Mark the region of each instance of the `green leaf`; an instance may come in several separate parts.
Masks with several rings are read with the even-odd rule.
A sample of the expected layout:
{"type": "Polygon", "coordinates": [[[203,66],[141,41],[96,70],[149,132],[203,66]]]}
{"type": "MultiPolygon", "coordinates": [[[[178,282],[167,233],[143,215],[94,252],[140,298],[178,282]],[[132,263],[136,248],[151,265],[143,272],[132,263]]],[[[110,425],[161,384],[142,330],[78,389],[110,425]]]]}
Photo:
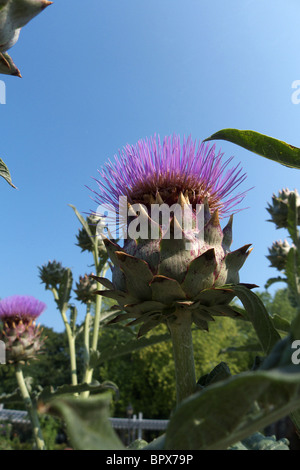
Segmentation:
{"type": "Polygon", "coordinates": [[[284,370],[275,369],[271,371],[264,371],[246,372],[209,386],[185,400],[177,409],[171,418],[166,434],[165,450],[217,450],[226,449],[237,442],[246,438],[258,430],[296,410],[300,405],[300,373],[289,373],[284,370]],[[259,402],[259,408],[252,408],[255,401],[259,402]]]}
{"type": "Polygon", "coordinates": [[[9,171],[6,165],[0,157],[0,176],[4,178],[10,186],[11,186],[16,189],[16,187],[12,182],[11,176],[9,171]]]}
{"type": "Polygon", "coordinates": [[[300,168],[300,149],[277,139],[249,130],[229,129],[231,128],[218,131],[203,141],[220,140],[225,140],[231,142],[259,155],[289,167],[294,168],[300,168]]]}
{"type": "Polygon", "coordinates": [[[63,385],[56,388],[52,386],[47,386],[37,395],[36,399],[43,402],[47,402],[52,399],[58,397],[65,395],[72,395],[77,393],[79,394],[85,391],[94,392],[103,392],[109,390],[107,389],[112,389],[116,392],[118,392],[118,387],[114,383],[106,381],[101,384],[96,381],[90,384],[84,383],[77,385],[63,385]]]}
{"type": "Polygon", "coordinates": [[[5,404],[13,403],[16,404],[16,403],[24,405],[24,400],[18,387],[17,389],[10,393],[4,393],[0,395],[0,403],[4,405],[5,404]]]}
{"type": "Polygon", "coordinates": [[[283,278],[279,276],[275,278],[269,278],[264,287],[266,288],[264,289],[267,289],[273,284],[277,282],[287,282],[287,279],[285,278],[283,278]]]}
{"type": "Polygon", "coordinates": [[[272,317],[273,324],[276,329],[285,332],[289,332],[290,330],[291,325],[289,321],[286,319],[277,314],[274,314],[272,317]]]}
{"type": "Polygon", "coordinates": [[[280,340],[280,336],[274,326],[271,318],[259,297],[245,286],[241,285],[232,286],[233,291],[243,304],[244,307],[249,319],[253,325],[260,343],[265,354],[269,354],[276,343],[280,340]]]}
{"type": "Polygon", "coordinates": [[[51,401],[50,412],[57,414],[65,421],[69,439],[73,448],[77,450],[121,450],[125,449],[122,443],[113,429],[109,421],[109,410],[111,399],[110,393],[105,393],[100,395],[92,396],[88,398],[71,397],[59,398],[51,401]]]}
{"type": "Polygon", "coordinates": [[[83,227],[86,231],[87,233],[91,238],[93,241],[93,236],[91,232],[90,228],[87,222],[83,216],[79,213],[75,206],[74,206],[70,204],[69,205],[74,211],[78,219],[83,227]]]}
{"type": "Polygon", "coordinates": [[[231,447],[230,450],[289,450],[289,444],[288,440],[284,438],[277,440],[275,436],[265,436],[258,432],[257,432],[240,442],[231,447]]]}
{"type": "Polygon", "coordinates": [[[166,437],[165,434],[162,435],[155,439],[142,449],[145,450],[153,450],[158,451],[156,450],[161,450],[165,449],[165,439],[166,437]]]}
{"type": "Polygon", "coordinates": [[[197,383],[203,387],[207,387],[207,386],[222,380],[226,379],[232,375],[228,366],[225,362],[221,362],[209,373],[201,377],[200,378],[197,383]]]}
{"type": "Polygon", "coordinates": [[[147,441],[140,439],[138,439],[134,441],[126,448],[129,450],[140,450],[144,448],[148,445],[147,441]]]}

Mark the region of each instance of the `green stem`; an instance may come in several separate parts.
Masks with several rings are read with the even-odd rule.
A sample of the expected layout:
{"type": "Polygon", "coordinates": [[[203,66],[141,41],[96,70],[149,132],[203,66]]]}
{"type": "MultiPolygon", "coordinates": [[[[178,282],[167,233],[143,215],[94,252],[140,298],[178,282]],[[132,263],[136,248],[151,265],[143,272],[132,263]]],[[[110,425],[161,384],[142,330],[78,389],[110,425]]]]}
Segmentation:
{"type": "Polygon", "coordinates": [[[34,437],[36,444],[38,450],[46,450],[46,447],[43,438],[38,417],[35,407],[34,407],[29,393],[26,385],[21,367],[18,364],[16,367],[16,377],[20,391],[22,395],[24,402],[26,408],[32,424],[33,432],[34,437]]]}
{"type": "MultiPolygon", "coordinates": [[[[72,330],[67,318],[65,309],[60,310],[60,311],[65,327],[67,335],[69,347],[70,362],[71,370],[71,381],[72,385],[77,385],[78,383],[77,373],[76,352],[75,341],[75,337],[72,333],[72,330]]],[[[58,300],[58,294],[56,289],[52,287],[51,291],[52,290],[55,300],[58,300]]]]}
{"type": "Polygon", "coordinates": [[[181,401],[188,397],[196,391],[196,378],[194,362],[193,346],[191,324],[191,318],[189,312],[183,311],[178,313],[177,319],[172,322],[168,322],[170,332],[173,345],[173,353],[175,364],[176,390],[177,396],[177,404],[181,403],[181,401]]]}
{"type": "MultiPolygon", "coordinates": [[[[101,294],[96,296],[95,312],[93,329],[92,344],[91,348],[93,351],[97,351],[99,335],[100,322],[101,318],[102,302],[102,298],[101,294]]],[[[90,384],[92,381],[94,369],[88,365],[86,369],[84,378],[83,382],[90,384]]],[[[101,272],[96,274],[99,276],[105,277],[109,265],[105,264],[101,272]]],[[[81,396],[87,398],[89,395],[89,391],[81,392],[81,396]]],[[[100,284],[97,285],[100,287],[100,284]]],[[[86,331],[86,335],[88,334],[86,331]]]]}
{"type": "MultiPolygon", "coordinates": [[[[92,304],[88,303],[86,309],[86,313],[84,327],[84,360],[85,372],[87,368],[89,363],[90,351],[90,326],[91,312],[90,314],[91,305],[92,304]]],[[[85,377],[83,381],[84,383],[85,379],[85,377]]]]}

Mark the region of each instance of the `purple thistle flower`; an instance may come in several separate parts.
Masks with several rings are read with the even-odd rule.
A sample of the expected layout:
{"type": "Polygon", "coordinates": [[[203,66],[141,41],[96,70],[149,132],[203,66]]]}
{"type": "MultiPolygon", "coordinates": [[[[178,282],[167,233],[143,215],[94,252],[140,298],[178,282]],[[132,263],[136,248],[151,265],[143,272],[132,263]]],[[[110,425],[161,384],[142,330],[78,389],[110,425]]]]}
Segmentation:
{"type": "Polygon", "coordinates": [[[116,300],[123,312],[110,322],[116,322],[131,318],[129,325],[141,324],[138,336],[143,335],[160,323],[167,323],[170,329],[172,324],[181,325],[195,323],[199,328],[208,330],[208,322],[213,320],[212,315],[241,316],[228,305],[236,294],[231,289],[217,290],[223,286],[239,284],[239,271],[250,253],[249,244],[231,252],[233,213],[239,210],[235,207],[244,197],[247,192],[232,193],[246,178],[239,165],[229,168],[232,157],[222,162],[223,153],[215,151],[215,145],[192,141],[191,137],[184,138],[181,146],[179,135],[166,136],[161,143],[160,137],[141,140],[134,146],[128,145],[99,171],[101,178],[97,181],[99,192],[94,191],[98,203],[112,213],[121,213],[121,222],[126,229],[123,247],[109,237],[112,232],[108,230],[108,237],[103,236],[103,241],[112,265],[112,282],[97,276],[92,276],[94,280],[104,285],[107,289],[96,293],[116,300]],[[223,231],[220,225],[219,215],[225,217],[229,212],[231,216],[223,231]],[[122,219],[125,202],[128,214],[122,219]]]}
{"type": "Polygon", "coordinates": [[[232,168],[227,168],[233,158],[232,157],[223,162],[222,158],[224,154],[220,151],[216,153],[215,145],[205,144],[201,142],[192,141],[191,137],[184,139],[181,147],[179,135],[166,136],[161,144],[160,136],[138,141],[136,145],[127,145],[119,152],[119,156],[115,155],[113,161],[109,160],[99,172],[101,179],[96,180],[99,188],[99,192],[94,191],[97,203],[111,207],[118,212],[120,196],[125,196],[130,204],[140,203],[146,205],[152,204],[158,193],[165,204],[171,205],[178,202],[180,192],[188,196],[193,208],[198,204],[203,204],[206,198],[211,211],[219,210],[220,217],[239,211],[235,207],[245,197],[246,191],[233,195],[233,191],[246,179],[246,174],[242,172],[239,164],[232,168]]]}
{"type": "Polygon", "coordinates": [[[36,319],[46,308],[46,304],[42,302],[31,296],[26,296],[14,295],[4,299],[0,301],[0,320],[6,321],[9,319],[20,319],[24,321],[28,321],[36,319]]]}
{"type": "Polygon", "coordinates": [[[15,295],[7,298],[0,301],[0,319],[3,324],[2,331],[0,331],[0,339],[5,342],[6,352],[6,358],[8,362],[13,364],[18,363],[23,363],[35,358],[41,351],[44,344],[44,340],[41,336],[43,329],[35,325],[35,320],[46,308],[47,305],[31,296],[25,296],[15,295]]]}

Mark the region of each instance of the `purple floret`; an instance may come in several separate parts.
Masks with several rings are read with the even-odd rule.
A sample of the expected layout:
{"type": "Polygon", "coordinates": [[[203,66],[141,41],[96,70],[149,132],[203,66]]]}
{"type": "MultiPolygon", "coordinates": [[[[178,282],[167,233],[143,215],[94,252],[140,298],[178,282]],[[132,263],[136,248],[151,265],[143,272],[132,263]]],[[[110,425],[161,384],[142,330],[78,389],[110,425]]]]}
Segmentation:
{"type": "Polygon", "coordinates": [[[143,203],[149,195],[155,197],[156,193],[167,194],[164,202],[171,204],[177,201],[167,195],[178,196],[180,192],[189,194],[191,205],[203,204],[206,197],[212,211],[218,209],[220,218],[238,211],[236,207],[244,198],[247,191],[231,194],[246,178],[246,174],[242,172],[239,164],[231,168],[227,168],[233,157],[222,162],[223,155],[220,151],[216,153],[215,145],[212,146],[208,143],[192,141],[191,137],[184,138],[181,146],[179,135],[166,136],[161,143],[160,136],[138,141],[136,145],[127,145],[111,160],[106,163],[99,172],[101,178],[97,180],[99,191],[94,191],[97,203],[111,207],[118,211],[120,196],[126,196],[129,203],[143,203]]]}
{"type": "Polygon", "coordinates": [[[10,318],[14,317],[19,318],[34,319],[38,317],[46,308],[46,304],[42,302],[31,296],[23,295],[25,296],[14,295],[3,299],[0,302],[0,319],[10,318]]]}

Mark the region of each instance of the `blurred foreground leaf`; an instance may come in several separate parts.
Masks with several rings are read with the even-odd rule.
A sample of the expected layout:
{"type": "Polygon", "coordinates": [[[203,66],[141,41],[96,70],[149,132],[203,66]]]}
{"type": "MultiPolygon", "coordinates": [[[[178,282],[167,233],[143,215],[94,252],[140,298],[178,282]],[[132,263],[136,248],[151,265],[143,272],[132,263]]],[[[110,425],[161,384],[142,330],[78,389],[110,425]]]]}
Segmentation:
{"type": "Polygon", "coordinates": [[[109,421],[109,410],[111,399],[111,393],[102,393],[104,394],[92,396],[88,398],[71,397],[57,398],[51,402],[50,412],[57,414],[66,422],[67,434],[74,449],[79,450],[123,450],[124,446],[113,429],[109,421]]]}
{"type": "Polygon", "coordinates": [[[165,449],[170,450],[224,450],[284,416],[300,407],[300,373],[289,373],[279,369],[269,371],[246,372],[209,386],[202,391],[193,395],[182,403],[171,418],[166,434],[165,449]],[[259,407],[253,408],[254,402],[258,403],[259,407]]]}

